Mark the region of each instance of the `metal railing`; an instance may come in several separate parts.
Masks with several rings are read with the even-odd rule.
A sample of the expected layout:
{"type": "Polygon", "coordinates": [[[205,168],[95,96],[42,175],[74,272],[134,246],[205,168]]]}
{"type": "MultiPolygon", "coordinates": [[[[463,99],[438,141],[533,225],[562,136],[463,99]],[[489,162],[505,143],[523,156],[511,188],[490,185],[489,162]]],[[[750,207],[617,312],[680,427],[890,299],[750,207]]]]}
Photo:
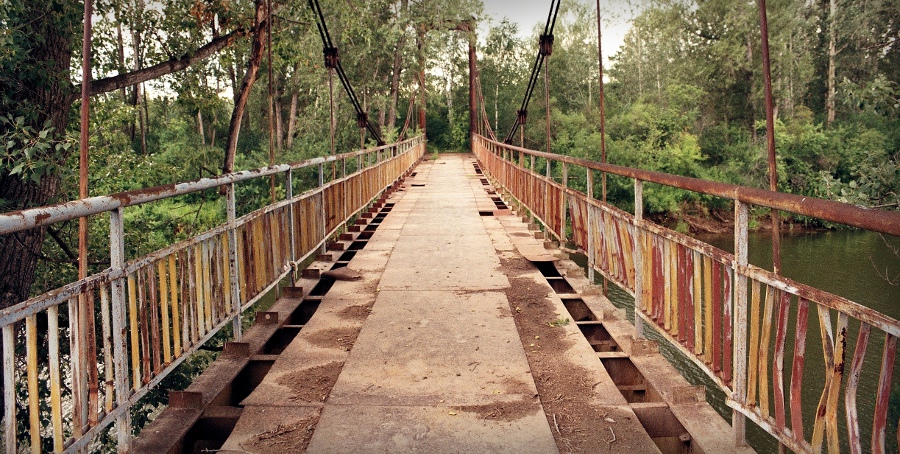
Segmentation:
{"type": "Polygon", "coordinates": [[[745,444],[746,417],[778,439],[780,443],[797,452],[820,452],[824,444],[831,453],[839,453],[844,445],[852,452],[884,452],[890,391],[899,387],[892,379],[900,329],[899,321],[852,301],[791,280],[748,263],[748,206],[765,206],[900,237],[900,212],[873,210],[835,202],[598,163],[592,161],[519,148],[476,136],[472,148],[486,173],[528,209],[557,239],[571,241],[587,255],[592,281],[594,269],[635,297],[635,325],[640,334],[644,322],[649,324],[696,365],[725,393],[737,444],[745,444]],[[643,220],[643,185],[645,181],[731,199],[735,205],[735,255],[643,220]],[[593,198],[593,171],[605,172],[634,179],[635,211],[632,215],[593,198]],[[856,402],[869,343],[884,339],[878,362],[875,406],[860,413],[856,402]],[[819,341],[824,355],[819,361],[824,368],[821,378],[812,377],[805,366],[816,363],[805,356],[807,343],[819,341]],[[579,168],[586,173],[587,194],[568,188],[569,174],[579,168]],[[805,412],[800,390],[811,387],[821,391],[818,403],[805,412]],[[809,329],[811,307],[816,310],[819,336],[809,329]],[[545,173],[535,168],[535,157],[547,162],[545,173]],[[551,168],[555,165],[563,177],[555,181],[551,168]],[[845,360],[851,344],[855,345],[849,366],[845,360]],[[839,430],[838,415],[843,414],[845,431],[839,430]],[[861,434],[860,421],[872,431],[861,434]],[[573,238],[566,238],[566,227],[571,228],[573,238]]]}
{"type": "Polygon", "coordinates": [[[406,174],[424,156],[425,140],[421,137],[395,144],[349,153],[143,190],[98,197],[0,215],[0,236],[67,220],[109,212],[111,267],[101,272],[0,311],[3,352],[3,435],[6,453],[17,453],[17,421],[28,434],[30,452],[83,450],[114,421],[119,451],[128,451],[131,440],[130,408],[191,354],[229,323],[237,340],[241,337],[241,314],[280,282],[301,262],[317,252],[350,219],[399,178],[406,174]],[[125,257],[123,212],[124,208],[221,186],[225,187],[227,222],[207,232],[126,263],[125,257]],[[235,204],[235,183],[283,174],[286,199],[237,218],[235,204]],[[298,196],[293,195],[293,171],[318,167],[319,186],[298,196]],[[324,171],[330,162],[341,176],[325,183],[324,171]],[[356,171],[347,175],[347,162],[356,161],[356,171]],[[68,356],[59,343],[68,339],[68,356]],[[21,407],[29,418],[16,419],[21,407]]]}

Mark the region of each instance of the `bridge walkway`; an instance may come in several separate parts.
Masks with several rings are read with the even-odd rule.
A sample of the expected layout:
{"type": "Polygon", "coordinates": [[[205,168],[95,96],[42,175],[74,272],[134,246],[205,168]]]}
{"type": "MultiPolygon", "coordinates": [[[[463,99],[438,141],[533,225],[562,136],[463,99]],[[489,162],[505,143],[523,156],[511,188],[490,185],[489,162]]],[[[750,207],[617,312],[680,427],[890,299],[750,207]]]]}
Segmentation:
{"type": "Polygon", "coordinates": [[[686,452],[706,440],[700,451],[713,452],[729,444],[730,429],[697,392],[646,342],[632,340],[633,327],[586,280],[580,268],[544,242],[543,235],[512,212],[486,182],[473,156],[453,154],[422,162],[399,190],[392,193],[379,214],[359,224],[334,248],[332,259],[316,261],[297,285],[307,287],[301,307],[310,306],[306,319],[290,318],[281,329],[296,327],[296,335],[278,355],[257,386],[238,404],[236,423],[218,452],[626,452],[686,452]],[[656,375],[652,386],[629,360],[630,354],[643,356],[632,360],[656,375]],[[338,271],[337,280],[314,280],[338,271]]]}

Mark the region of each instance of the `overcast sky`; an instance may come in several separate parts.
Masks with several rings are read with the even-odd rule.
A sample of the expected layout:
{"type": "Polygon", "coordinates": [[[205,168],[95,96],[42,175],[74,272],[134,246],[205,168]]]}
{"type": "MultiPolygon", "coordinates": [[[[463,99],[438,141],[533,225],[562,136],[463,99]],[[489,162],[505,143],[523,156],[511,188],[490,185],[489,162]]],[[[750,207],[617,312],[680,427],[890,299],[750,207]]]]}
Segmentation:
{"type": "MultiPolygon", "coordinates": [[[[506,17],[512,22],[519,23],[520,36],[529,36],[533,27],[537,24],[545,25],[550,10],[551,0],[482,0],[484,4],[486,13],[494,18],[496,23],[506,17]]],[[[602,32],[604,60],[607,65],[610,56],[615,54],[620,46],[630,26],[628,19],[630,18],[629,5],[641,4],[641,0],[601,0],[601,8],[603,12],[603,21],[602,32]]],[[[588,2],[595,9],[596,0],[576,0],[583,3],[588,2]]]]}

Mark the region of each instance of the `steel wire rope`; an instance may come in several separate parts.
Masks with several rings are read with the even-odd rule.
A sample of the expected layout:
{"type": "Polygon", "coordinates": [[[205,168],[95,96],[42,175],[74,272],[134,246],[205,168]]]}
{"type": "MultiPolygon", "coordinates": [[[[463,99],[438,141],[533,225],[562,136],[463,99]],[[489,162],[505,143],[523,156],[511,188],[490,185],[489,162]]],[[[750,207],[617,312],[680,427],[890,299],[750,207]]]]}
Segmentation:
{"type": "MultiPolygon", "coordinates": [[[[504,142],[510,144],[516,131],[521,126],[525,126],[522,122],[522,113],[526,113],[532,95],[535,87],[545,59],[539,48],[534,62],[526,91],[515,121],[504,142]]],[[[552,0],[547,20],[545,24],[543,36],[552,36],[557,18],[561,0],[552,0]]]]}
{"type": "Polygon", "coordinates": [[[373,137],[379,146],[384,145],[383,141],[369,120],[367,113],[363,110],[356,94],[341,64],[340,58],[337,55],[337,49],[332,40],[325,21],[324,15],[320,6],[318,0],[308,0],[308,4],[313,11],[316,17],[316,24],[326,53],[330,52],[334,52],[334,68],[342,85],[347,93],[348,97],[356,112],[358,121],[365,118],[366,129],[373,137]]]}

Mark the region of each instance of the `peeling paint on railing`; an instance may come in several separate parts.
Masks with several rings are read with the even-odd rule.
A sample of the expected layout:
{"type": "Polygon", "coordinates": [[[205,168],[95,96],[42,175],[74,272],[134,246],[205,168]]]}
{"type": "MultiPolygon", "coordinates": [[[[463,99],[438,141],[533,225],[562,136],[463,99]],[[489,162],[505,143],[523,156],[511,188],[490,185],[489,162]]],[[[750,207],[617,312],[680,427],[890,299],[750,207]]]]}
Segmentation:
{"type": "Polygon", "coordinates": [[[362,151],[153,188],[88,199],[0,215],[0,235],[109,211],[110,215],[111,267],[97,274],[0,311],[0,328],[3,338],[3,434],[6,452],[78,451],[88,449],[94,438],[114,422],[120,451],[128,452],[131,440],[130,407],[191,354],[229,323],[235,328],[234,336],[240,338],[240,315],[292,271],[297,264],[312,255],[350,219],[399,178],[405,174],[424,156],[424,138],[416,139],[362,151]],[[226,186],[228,223],[125,264],[123,208],[220,186],[226,186]],[[238,218],[234,214],[234,183],[284,173],[290,186],[291,171],[349,159],[366,164],[356,172],[294,197],[290,188],[286,199],[238,218]],[[25,447],[17,445],[17,416],[30,434],[25,447]],[[100,302],[99,314],[85,314],[79,301],[100,302]],[[69,342],[68,348],[60,347],[60,340],[69,342]],[[84,333],[101,333],[96,339],[84,333]]]}
{"type": "Polygon", "coordinates": [[[476,136],[472,145],[482,169],[561,240],[569,240],[586,253],[590,267],[635,297],[636,326],[647,322],[710,377],[727,396],[727,403],[734,411],[735,442],[744,442],[744,418],[748,418],[796,452],[840,452],[844,443],[853,452],[886,452],[886,433],[890,393],[899,386],[893,376],[900,326],[899,321],[862,305],[747,264],[747,205],[759,205],[893,235],[900,235],[900,212],[867,209],[840,203],[610,165],[514,147],[476,136]],[[648,181],[735,200],[735,256],[642,219],[641,181],[648,181]],[[563,188],[534,169],[535,157],[588,171],[601,171],[635,179],[637,211],[634,216],[572,189],[563,188]],[[856,403],[863,363],[872,337],[884,340],[880,351],[875,406],[862,415],[856,403]],[[824,369],[817,375],[821,380],[810,380],[809,368],[814,358],[806,358],[806,345],[818,341],[822,344],[824,369]],[[814,412],[804,413],[800,389],[813,386],[822,393],[814,412]],[[566,225],[557,218],[560,206],[568,208],[572,237],[566,237],[566,225]],[[842,413],[846,421],[846,431],[839,430],[838,417],[842,413]],[[811,309],[815,309],[817,322],[809,322],[811,309]],[[871,430],[869,434],[861,433],[861,421],[871,430]],[[845,363],[848,351],[852,356],[850,367],[845,363]],[[789,341],[791,323],[794,335],[789,341]]]}

